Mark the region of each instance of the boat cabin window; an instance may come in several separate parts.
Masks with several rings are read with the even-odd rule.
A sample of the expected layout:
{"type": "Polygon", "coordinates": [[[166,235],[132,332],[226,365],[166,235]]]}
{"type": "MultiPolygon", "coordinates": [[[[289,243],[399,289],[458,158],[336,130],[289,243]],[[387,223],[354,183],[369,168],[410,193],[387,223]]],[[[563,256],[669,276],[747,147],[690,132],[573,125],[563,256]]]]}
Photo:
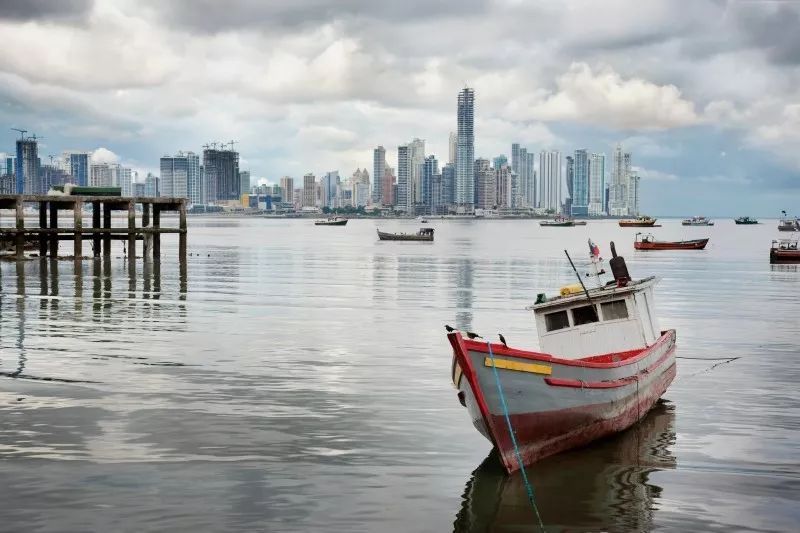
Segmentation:
{"type": "Polygon", "coordinates": [[[554,312],[545,314],[546,329],[548,332],[566,328],[570,326],[567,314],[566,310],[562,311],[554,312]]]}
{"type": "Polygon", "coordinates": [[[628,318],[628,313],[626,304],[624,300],[615,300],[617,301],[606,302],[601,304],[601,307],[603,315],[603,320],[615,320],[628,318]]]}
{"type": "Polygon", "coordinates": [[[592,305],[577,307],[572,309],[573,321],[575,326],[599,321],[599,317],[597,313],[596,307],[592,305]]]}

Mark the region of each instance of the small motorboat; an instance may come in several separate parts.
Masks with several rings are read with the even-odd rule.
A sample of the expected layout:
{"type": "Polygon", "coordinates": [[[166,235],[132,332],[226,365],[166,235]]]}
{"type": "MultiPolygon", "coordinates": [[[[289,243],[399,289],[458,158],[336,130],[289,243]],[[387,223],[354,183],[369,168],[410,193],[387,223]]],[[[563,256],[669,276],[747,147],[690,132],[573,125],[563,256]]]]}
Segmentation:
{"type": "Polygon", "coordinates": [[[424,224],[429,223],[429,220],[423,216],[419,216],[416,220],[420,223],[424,224]]]}
{"type": "Polygon", "coordinates": [[[540,222],[540,226],[547,227],[571,227],[576,225],[576,223],[573,219],[560,216],[556,216],[553,220],[545,220],[540,222]]]}
{"type": "Polygon", "coordinates": [[[340,217],[330,217],[326,219],[315,220],[315,225],[320,226],[342,226],[347,225],[348,219],[340,217]]]}
{"type": "Polygon", "coordinates": [[[691,218],[682,220],[682,225],[687,226],[713,226],[714,222],[707,218],[703,216],[696,216],[691,218]]]}
{"type": "Polygon", "coordinates": [[[770,264],[800,263],[800,249],[798,249],[798,239],[785,239],[773,240],[770,252],[770,264]]]}
{"type": "Polygon", "coordinates": [[[708,238],[682,241],[659,241],[651,234],[643,235],[637,232],[634,244],[635,250],[701,250],[705,248],[709,240],[708,238]]]}
{"type": "MultiPolygon", "coordinates": [[[[550,298],[541,293],[531,308],[534,314],[541,352],[510,347],[501,336],[502,345],[479,339],[475,333],[462,333],[448,326],[448,339],[453,352],[451,375],[460,403],[465,406],[476,429],[494,445],[507,472],[511,473],[538,460],[624,430],[641,420],[665,392],[676,375],[676,330],[660,330],[654,306],[653,289],[659,279],[654,277],[632,281],[622,257],[617,257],[612,244],[611,269],[615,279],[604,285],[597,279],[598,288],[587,289],[579,275],[580,287],[574,292],[570,286],[550,298]]],[[[599,258],[599,249],[591,255],[599,258]]]]}
{"type": "Polygon", "coordinates": [[[735,219],[735,224],[740,225],[750,225],[759,224],[758,220],[750,217],[748,216],[742,216],[744,217],[739,217],[735,219]]]}
{"type": "Polygon", "coordinates": [[[377,231],[379,240],[394,241],[421,241],[432,242],[434,239],[434,228],[420,228],[418,232],[413,234],[399,233],[392,233],[377,231]]]}
{"type": "Polygon", "coordinates": [[[780,220],[778,226],[778,231],[800,231],[800,218],[788,217],[786,211],[782,211],[783,216],[780,220]]]}
{"type": "Polygon", "coordinates": [[[623,219],[618,221],[619,227],[652,227],[656,224],[657,219],[647,216],[640,216],[634,219],[623,219]]]}

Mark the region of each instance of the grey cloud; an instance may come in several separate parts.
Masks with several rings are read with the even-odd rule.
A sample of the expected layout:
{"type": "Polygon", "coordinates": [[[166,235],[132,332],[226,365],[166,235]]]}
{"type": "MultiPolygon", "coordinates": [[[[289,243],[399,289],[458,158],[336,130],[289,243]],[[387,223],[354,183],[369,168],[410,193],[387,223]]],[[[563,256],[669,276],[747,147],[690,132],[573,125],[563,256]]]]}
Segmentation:
{"type": "Polygon", "coordinates": [[[749,43],[765,50],[770,60],[777,64],[790,65],[800,65],[800,4],[786,2],[778,4],[738,4],[733,12],[739,27],[746,37],[749,43]]]}
{"type": "Polygon", "coordinates": [[[478,14],[488,9],[489,0],[461,0],[458,4],[445,0],[376,1],[372,0],[242,0],[226,2],[215,0],[148,0],[154,10],[174,25],[197,31],[211,33],[241,29],[263,29],[272,32],[307,27],[344,19],[379,19],[391,22],[399,22],[434,17],[461,16],[465,13],[478,14]]]}
{"type": "Polygon", "coordinates": [[[78,20],[86,18],[93,8],[94,0],[0,0],[0,19],[19,21],[42,20],[78,20]]]}

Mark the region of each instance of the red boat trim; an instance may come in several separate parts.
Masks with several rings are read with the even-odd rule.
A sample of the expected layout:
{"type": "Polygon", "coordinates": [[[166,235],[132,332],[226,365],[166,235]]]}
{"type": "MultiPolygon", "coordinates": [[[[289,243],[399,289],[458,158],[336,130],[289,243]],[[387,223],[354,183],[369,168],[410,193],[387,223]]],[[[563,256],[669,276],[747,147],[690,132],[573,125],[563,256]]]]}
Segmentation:
{"type": "MultiPolygon", "coordinates": [[[[674,330],[664,331],[655,343],[639,350],[598,355],[583,359],[561,359],[548,354],[533,352],[511,348],[507,348],[501,344],[492,344],[492,350],[495,356],[508,356],[569,366],[604,369],[615,368],[635,363],[646,357],[656,347],[667,342],[674,337],[674,330]],[[611,359],[615,356],[624,358],[620,360],[611,362],[597,362],[596,359],[607,357],[611,359]],[[637,353],[638,355],[630,356],[637,353]]],[[[460,339],[460,345],[465,351],[470,350],[485,353],[489,353],[485,342],[474,341],[465,339],[459,335],[460,339]]],[[[454,333],[447,336],[458,335],[454,333]]],[[[451,337],[451,344],[454,342],[451,337]]],[[[457,344],[453,344],[454,349],[457,344]]]]}
{"type": "Polygon", "coordinates": [[[585,382],[581,380],[557,378],[543,378],[547,385],[580,388],[601,389],[622,387],[631,383],[635,383],[642,375],[650,373],[664,363],[674,351],[674,346],[666,352],[656,361],[645,369],[640,371],[638,374],[614,380],[610,380],[593,382],[585,382]]]}

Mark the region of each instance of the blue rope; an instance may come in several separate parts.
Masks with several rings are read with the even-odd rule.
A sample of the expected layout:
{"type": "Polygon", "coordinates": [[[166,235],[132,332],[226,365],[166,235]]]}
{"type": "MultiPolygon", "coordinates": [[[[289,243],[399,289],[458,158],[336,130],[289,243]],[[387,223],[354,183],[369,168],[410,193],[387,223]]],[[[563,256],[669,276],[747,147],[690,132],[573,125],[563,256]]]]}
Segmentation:
{"type": "Polygon", "coordinates": [[[488,349],[492,364],[492,367],[508,431],[510,435],[519,467],[520,472],[527,492],[528,498],[535,512],[541,531],[545,531],[545,529],[535,501],[534,492],[533,488],[527,477],[520,451],[516,440],[515,433],[512,426],[507,405],[497,369],[491,343],[487,341],[488,349]]]}

